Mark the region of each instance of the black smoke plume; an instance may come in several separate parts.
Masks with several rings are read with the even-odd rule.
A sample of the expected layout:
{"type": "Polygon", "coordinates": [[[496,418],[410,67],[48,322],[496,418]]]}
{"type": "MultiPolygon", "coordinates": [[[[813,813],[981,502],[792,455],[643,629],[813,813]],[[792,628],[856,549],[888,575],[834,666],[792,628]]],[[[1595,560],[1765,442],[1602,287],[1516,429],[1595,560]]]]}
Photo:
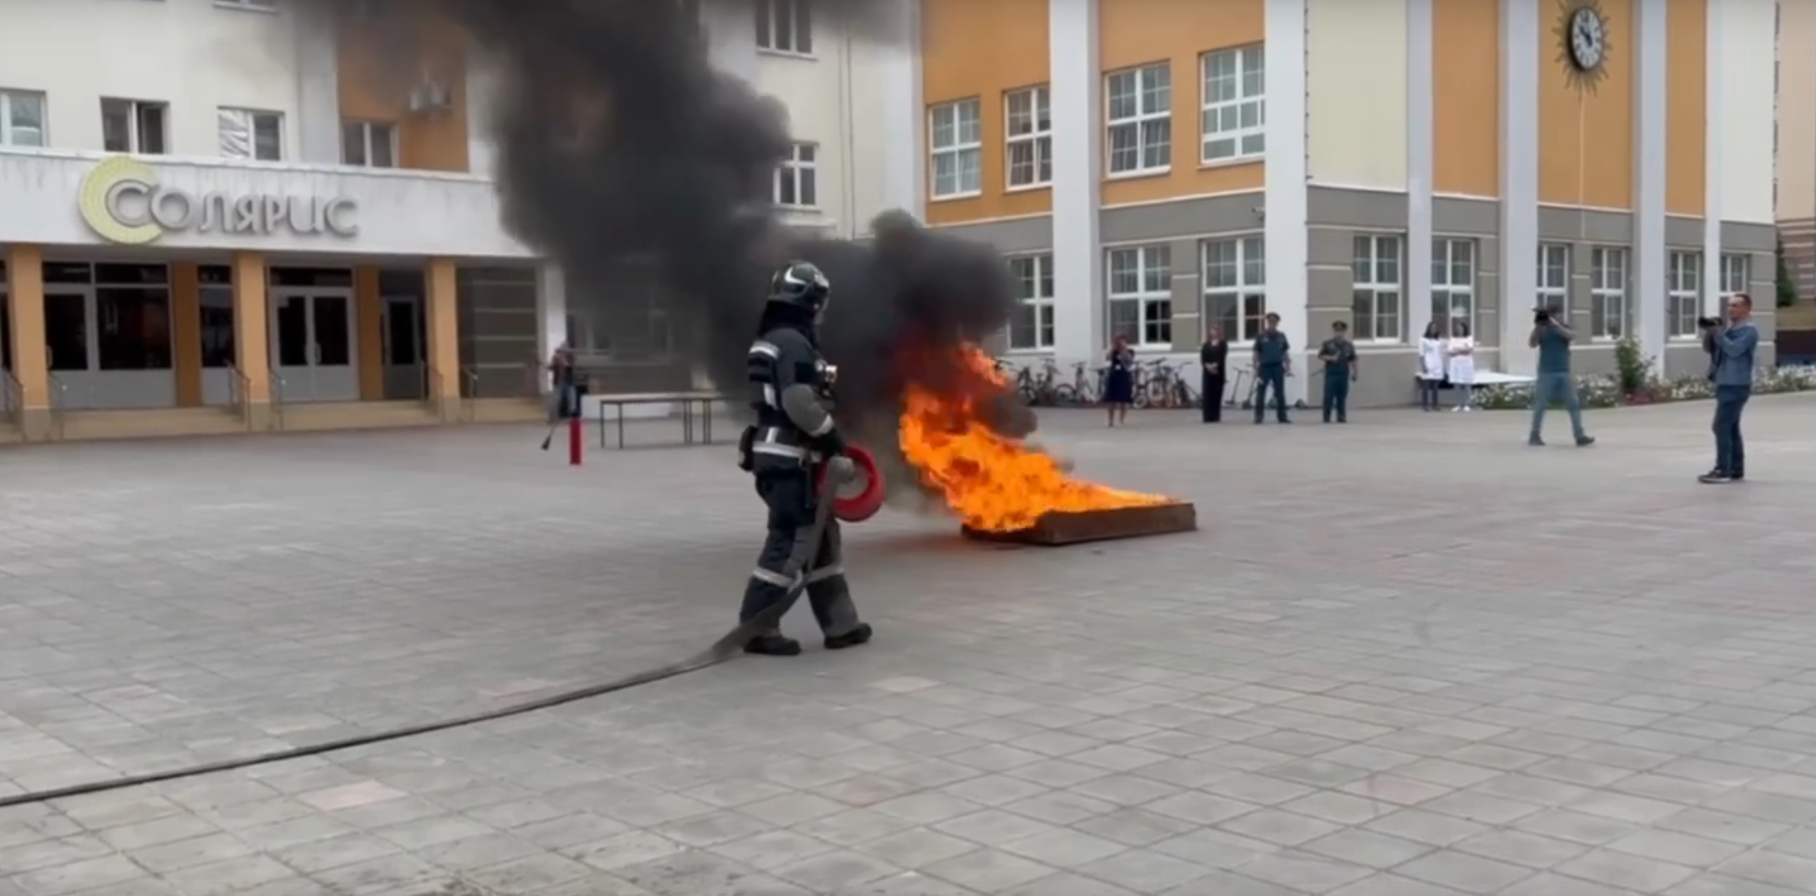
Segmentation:
{"type": "MultiPolygon", "coordinates": [[[[772,173],[791,147],[785,106],[711,66],[708,37],[690,4],[660,0],[393,0],[386,25],[400,36],[451,25],[476,41],[496,79],[490,105],[505,226],[522,241],[559,261],[569,275],[569,301],[576,309],[644,298],[624,288],[624,264],[636,260],[656,273],[679,347],[728,395],[744,395],[744,359],[772,271],[794,257],[821,265],[834,287],[822,337],[824,351],[841,372],[838,415],[842,426],[891,464],[892,487],[912,484],[895,449],[902,388],[909,380],[937,387],[955,372],[950,350],[961,340],[978,342],[1003,329],[1015,304],[1004,260],[992,248],[929,232],[905,212],[885,212],[872,225],[873,239],[862,243],[802,237],[778,221],[771,208],[772,173]]],[[[904,39],[894,0],[823,0],[813,5],[816,23],[875,48],[904,39]]],[[[732,37],[751,41],[755,0],[708,0],[708,21],[743,25],[732,37]]],[[[996,426],[1014,436],[1033,431],[1032,414],[999,396],[993,405],[996,426]]]]}

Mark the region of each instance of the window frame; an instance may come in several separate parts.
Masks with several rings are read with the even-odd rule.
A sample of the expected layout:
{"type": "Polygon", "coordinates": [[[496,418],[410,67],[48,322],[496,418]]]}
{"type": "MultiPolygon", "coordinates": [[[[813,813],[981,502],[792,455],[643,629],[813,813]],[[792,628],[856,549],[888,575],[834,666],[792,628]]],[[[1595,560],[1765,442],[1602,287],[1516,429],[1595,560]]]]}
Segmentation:
{"type": "Polygon", "coordinates": [[[1672,341],[1694,341],[1700,338],[1700,328],[1696,322],[1702,315],[1702,292],[1705,273],[1702,253],[1698,251],[1672,250],[1667,252],[1666,290],[1667,336],[1672,341]]]}
{"type": "Polygon", "coordinates": [[[1054,258],[1050,252],[1010,255],[1006,259],[1017,293],[1017,313],[1024,307],[1033,310],[1033,345],[1017,345],[1015,337],[1016,328],[1014,318],[1005,326],[1004,341],[1008,353],[1015,354],[1051,352],[1055,347],[1054,258]],[[1024,276],[1019,267],[1025,263],[1029,267],[1028,275],[1024,276]],[[1022,294],[1024,286],[1030,289],[1027,295],[1022,294]]]}
{"type": "Polygon", "coordinates": [[[1201,99],[1200,120],[1200,165],[1238,164],[1264,159],[1266,147],[1266,94],[1265,43],[1257,43],[1202,53],[1199,61],[1201,99]],[[1214,99],[1212,67],[1214,61],[1226,58],[1234,59],[1233,79],[1236,85],[1235,95],[1227,99],[1214,99]],[[1238,120],[1237,127],[1227,130],[1222,129],[1219,119],[1224,111],[1233,111],[1238,120]],[[1259,82],[1259,89],[1253,93],[1247,92],[1250,70],[1247,66],[1251,59],[1259,63],[1252,73],[1259,82]],[[1245,107],[1255,108],[1256,124],[1243,126],[1240,120],[1245,107]],[[1231,148],[1229,155],[1213,155],[1212,145],[1228,141],[1231,148]]]}
{"type": "Polygon", "coordinates": [[[1168,173],[1172,168],[1173,135],[1172,130],[1172,98],[1174,89],[1170,61],[1160,61],[1106,72],[1103,76],[1103,104],[1104,170],[1106,179],[1153,176],[1168,173]],[[1117,118],[1112,115],[1116,95],[1113,85],[1118,78],[1133,77],[1133,95],[1136,111],[1132,116],[1117,118]],[[1132,128],[1135,135],[1134,152],[1137,167],[1117,169],[1116,133],[1123,128],[1132,128]],[[1160,92],[1161,88],[1150,86],[1146,81],[1158,75],[1165,75],[1164,100],[1158,110],[1144,108],[1149,94],[1160,92]],[[1149,143],[1147,125],[1164,125],[1164,142],[1158,138],[1149,143]],[[1147,162],[1148,150],[1162,148],[1165,160],[1154,165],[1147,162]]]}
{"type": "Polygon", "coordinates": [[[1264,232],[1249,232],[1199,240],[1201,299],[1201,323],[1207,328],[1213,324],[1222,329],[1225,340],[1232,344],[1251,344],[1263,329],[1268,308],[1266,273],[1266,241],[1264,232]],[[1212,276],[1213,248],[1226,246],[1235,249],[1230,263],[1234,274],[1234,282],[1224,282],[1222,278],[1212,276]],[[1234,299],[1234,327],[1225,323],[1229,316],[1213,312],[1212,308],[1234,299]],[[1259,299],[1259,305],[1251,310],[1249,299],[1259,299]],[[1258,279],[1251,279],[1250,273],[1259,274],[1258,279]]]}
{"type": "Polygon", "coordinates": [[[1590,338],[1592,342],[1613,343],[1631,332],[1631,309],[1629,297],[1631,274],[1630,251],[1627,247],[1613,246],[1595,246],[1591,248],[1590,271],[1590,285],[1591,307],[1590,338]],[[1607,328],[1610,299],[1618,302],[1618,332],[1610,335],[1607,328]],[[1617,286],[1608,286],[1610,269],[1606,262],[1611,259],[1618,259],[1620,272],[1617,286]]]}
{"type": "Polygon", "coordinates": [[[1573,275],[1571,264],[1572,247],[1569,243],[1541,242],[1537,247],[1535,263],[1536,273],[1535,307],[1559,307],[1562,312],[1560,316],[1568,323],[1571,313],[1570,286],[1573,275]],[[1561,283],[1554,285],[1549,281],[1549,273],[1552,269],[1550,254],[1554,249],[1561,254],[1561,264],[1557,269],[1561,275],[1561,283]]]}
{"type": "Polygon", "coordinates": [[[278,9],[278,0],[213,0],[213,5],[218,8],[242,11],[265,13],[276,13],[278,9]]]}
{"type": "Polygon", "coordinates": [[[1477,287],[1480,276],[1480,256],[1478,240],[1466,237],[1441,236],[1433,238],[1431,279],[1432,319],[1438,318],[1436,304],[1441,293],[1446,297],[1444,305],[1446,326],[1443,335],[1447,338],[1452,334],[1454,321],[1461,319],[1467,324],[1473,337],[1477,330],[1478,298],[1477,287]],[[1458,247],[1467,247],[1468,283],[1457,283],[1454,278],[1458,247]],[[1458,298],[1463,298],[1468,311],[1459,318],[1455,311],[1458,298]]]}
{"type": "Polygon", "coordinates": [[[807,210],[820,209],[817,177],[819,144],[809,141],[791,142],[789,156],[781,161],[775,168],[772,184],[772,203],[779,208],[807,210]],[[797,202],[783,202],[782,189],[785,179],[791,180],[797,202]],[[813,201],[807,202],[798,201],[804,193],[811,193],[813,201]]]}
{"type": "Polygon", "coordinates": [[[1739,294],[1750,294],[1751,286],[1750,280],[1751,276],[1752,255],[1748,253],[1737,253],[1723,252],[1720,256],[1720,279],[1718,285],[1718,295],[1723,302],[1739,294]],[[1738,289],[1730,279],[1731,270],[1729,262],[1738,262],[1739,272],[1738,289]]]}
{"type": "Polygon", "coordinates": [[[265,162],[283,162],[285,154],[285,115],[280,111],[242,107],[217,106],[217,143],[223,157],[265,162]],[[241,117],[248,136],[250,155],[229,154],[226,150],[224,121],[230,116],[241,117]],[[259,123],[261,118],[268,118],[275,128],[275,156],[271,158],[259,157],[259,123]]]}
{"type": "Polygon", "coordinates": [[[1173,344],[1172,323],[1172,286],[1173,274],[1170,243],[1148,243],[1148,244],[1107,247],[1104,251],[1106,331],[1112,338],[1118,334],[1115,311],[1118,305],[1133,303],[1136,308],[1135,331],[1130,340],[1132,348],[1171,350],[1173,344]],[[1133,271],[1138,288],[1131,292],[1115,292],[1117,273],[1116,263],[1119,257],[1134,257],[1136,265],[1133,271]],[[1165,340],[1149,337],[1163,327],[1165,340]],[[1161,285],[1149,288],[1150,278],[1158,278],[1161,285]]]}
{"type": "Polygon", "coordinates": [[[928,110],[928,194],[931,201],[957,200],[982,195],[983,190],[981,110],[981,97],[974,96],[929,105],[928,110]],[[940,192],[938,161],[943,157],[954,158],[953,176],[955,190],[940,192]],[[952,114],[952,143],[940,145],[938,119],[945,110],[952,114]],[[971,160],[976,182],[966,189],[964,161],[971,160]],[[971,113],[970,118],[974,132],[974,140],[963,139],[966,110],[971,113]]]}
{"type": "Polygon", "coordinates": [[[1398,344],[1406,342],[1408,323],[1406,317],[1405,286],[1406,236],[1398,233],[1357,233],[1352,239],[1352,295],[1350,327],[1354,340],[1360,343],[1398,344]],[[1381,335],[1381,301],[1384,296],[1391,296],[1393,324],[1391,335],[1381,335]],[[1384,265],[1389,262],[1388,256],[1380,250],[1391,243],[1393,279],[1382,279],[1384,265]],[[1365,316],[1361,306],[1365,292],[1369,311],[1365,316]]]}
{"type": "Polygon", "coordinates": [[[348,166],[385,170],[395,170],[401,168],[399,132],[398,123],[368,119],[343,119],[342,126],[341,164],[348,166]],[[376,127],[385,129],[391,165],[377,165],[372,163],[373,132],[376,127]],[[354,161],[347,158],[346,147],[346,133],[348,128],[361,128],[363,161],[354,161]]]}
{"type": "Polygon", "coordinates": [[[754,41],[759,52],[800,58],[813,58],[815,54],[812,6],[811,0],[759,0],[754,6],[754,41]],[[782,46],[778,38],[785,30],[788,38],[787,46],[782,46]]]}
{"type": "Polygon", "coordinates": [[[48,96],[46,92],[9,88],[0,88],[0,147],[41,149],[49,146],[48,131],[48,96]],[[22,99],[36,101],[38,115],[37,142],[30,144],[17,142],[14,138],[16,127],[13,120],[14,103],[22,99]]]}
{"type": "Polygon", "coordinates": [[[101,96],[100,103],[104,151],[111,153],[122,153],[136,155],[170,155],[171,137],[171,104],[167,101],[110,96],[101,96]],[[114,104],[125,104],[127,148],[121,149],[106,146],[106,126],[110,112],[119,110],[114,104]],[[157,142],[160,148],[146,149],[146,113],[156,110],[159,114],[157,142]]]}
{"type": "Polygon", "coordinates": [[[1005,147],[1004,152],[1004,179],[1006,192],[1046,188],[1052,185],[1052,145],[1053,135],[1050,85],[1040,84],[1009,91],[1004,94],[1005,147]],[[1015,157],[1017,146],[1028,146],[1028,166],[1032,172],[1031,179],[1020,183],[1016,181],[1017,161],[1015,157]],[[1015,101],[1023,96],[1028,99],[1029,130],[1017,133],[1015,101]]]}

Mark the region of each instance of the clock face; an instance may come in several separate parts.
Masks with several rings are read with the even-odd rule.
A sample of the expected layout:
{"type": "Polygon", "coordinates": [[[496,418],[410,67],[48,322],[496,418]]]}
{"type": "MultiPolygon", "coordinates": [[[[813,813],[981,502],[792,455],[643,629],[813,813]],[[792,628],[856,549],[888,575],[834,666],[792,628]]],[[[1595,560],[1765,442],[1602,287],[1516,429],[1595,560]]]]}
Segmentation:
{"type": "Polygon", "coordinates": [[[1582,7],[1574,11],[1569,20],[1567,36],[1571,60],[1580,71],[1590,71],[1599,67],[1603,61],[1606,39],[1606,28],[1603,20],[1594,8],[1582,7]]]}

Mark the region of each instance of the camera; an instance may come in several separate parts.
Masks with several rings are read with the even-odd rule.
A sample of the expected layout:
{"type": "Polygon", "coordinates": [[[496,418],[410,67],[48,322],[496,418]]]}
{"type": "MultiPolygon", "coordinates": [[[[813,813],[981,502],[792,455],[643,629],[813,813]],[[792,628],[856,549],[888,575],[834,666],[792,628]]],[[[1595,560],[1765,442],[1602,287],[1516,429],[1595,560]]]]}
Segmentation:
{"type": "Polygon", "coordinates": [[[1534,324],[1544,324],[1550,321],[1551,317],[1551,312],[1547,309],[1542,308],[1534,310],[1534,324]]]}
{"type": "Polygon", "coordinates": [[[1698,323],[1699,327],[1704,329],[1717,328],[1722,325],[1721,319],[1714,317],[1698,317],[1698,323]]]}

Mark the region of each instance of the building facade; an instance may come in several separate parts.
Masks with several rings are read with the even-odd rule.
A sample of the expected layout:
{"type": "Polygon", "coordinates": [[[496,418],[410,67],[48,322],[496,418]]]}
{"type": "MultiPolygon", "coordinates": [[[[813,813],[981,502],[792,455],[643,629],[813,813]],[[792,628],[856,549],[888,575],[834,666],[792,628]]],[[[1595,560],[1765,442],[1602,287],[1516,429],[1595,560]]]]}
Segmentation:
{"type": "Polygon", "coordinates": [[[1782,2],[1778,11],[1777,129],[1775,133],[1777,218],[1787,270],[1801,302],[1816,300],[1816,4],[1782,2]]]}
{"type": "MultiPolygon", "coordinates": [[[[280,0],[17,0],[6,7],[6,30],[32,36],[33,53],[0,55],[0,438],[27,439],[295,426],[358,425],[360,406],[397,405],[427,421],[456,419],[478,399],[522,400],[542,388],[536,365],[565,338],[616,392],[685,389],[696,381],[692,366],[675,354],[675,322],[655,290],[608,296],[575,296],[560,271],[514,240],[500,225],[486,124],[486,66],[465,35],[451,29],[412,35],[408,60],[373,22],[328,20],[280,0]],[[148,34],[159,35],[157,61],[135,64],[148,34]]],[[[715,59],[787,104],[799,144],[775,176],[775,201],[790,222],[834,235],[857,235],[883,203],[885,138],[872,126],[887,79],[904,80],[910,63],[802,13],[799,0],[768,0],[758,20],[706,13],[715,59]]]]}
{"type": "MultiPolygon", "coordinates": [[[[1481,347],[1479,367],[1530,374],[1537,359],[1527,345],[1535,303],[1561,303],[1587,344],[1577,354],[1579,371],[1613,370],[1615,341],[1632,335],[1671,373],[1699,370],[1696,321],[1735,291],[1770,296],[1774,270],[1772,164],[1775,0],[1225,0],[1188,4],[1165,0],[921,0],[921,77],[924,213],[932,224],[994,243],[1010,255],[1026,304],[1007,338],[1011,352],[1070,361],[1099,357],[1116,333],[1155,353],[1193,352],[1210,324],[1246,343],[1273,311],[1296,347],[1313,347],[1341,320],[1362,344],[1361,404],[1408,402],[1418,334],[1434,319],[1467,322],[1481,347]]],[[[1770,361],[1771,301],[1759,302],[1770,361]]],[[[1288,391],[1304,391],[1313,377],[1297,376],[1288,391]]]]}

